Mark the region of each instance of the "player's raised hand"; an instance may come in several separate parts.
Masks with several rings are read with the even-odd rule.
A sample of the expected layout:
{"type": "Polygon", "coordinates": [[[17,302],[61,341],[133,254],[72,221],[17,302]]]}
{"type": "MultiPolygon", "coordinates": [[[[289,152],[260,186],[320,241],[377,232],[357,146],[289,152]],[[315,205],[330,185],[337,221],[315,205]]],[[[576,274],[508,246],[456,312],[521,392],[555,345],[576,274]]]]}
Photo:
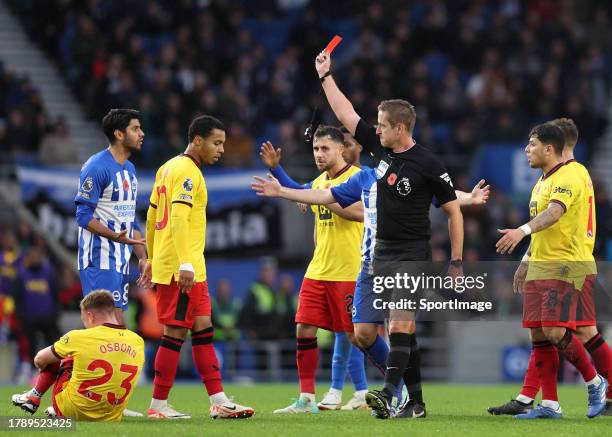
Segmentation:
{"type": "Polygon", "coordinates": [[[484,186],[486,180],[481,179],[474,187],[471,193],[471,205],[478,205],[485,204],[488,200],[490,193],[490,185],[484,186]]]}
{"type": "Polygon", "coordinates": [[[302,213],[306,213],[308,209],[308,205],[305,204],[300,202],[296,202],[296,204],[298,208],[302,213]]]}
{"type": "Polygon", "coordinates": [[[140,275],[137,281],[137,285],[144,288],[149,289],[153,289],[152,276],[152,267],[150,262],[145,259],[141,259],[139,262],[139,269],[140,275]]]}
{"type": "Polygon", "coordinates": [[[324,51],[323,51],[315,58],[315,67],[319,77],[321,77],[328,72],[331,68],[331,55],[324,51]]]}
{"type": "Polygon", "coordinates": [[[524,238],[526,234],[519,228],[514,229],[498,229],[499,233],[504,234],[496,244],[496,252],[500,254],[511,254],[518,244],[524,238]]]}
{"type": "Polygon", "coordinates": [[[194,282],[194,278],[195,274],[193,271],[187,270],[179,270],[178,286],[181,293],[189,294],[194,282]]]}
{"type": "Polygon", "coordinates": [[[277,179],[270,174],[267,174],[268,180],[257,176],[253,176],[255,181],[251,184],[251,188],[255,191],[258,196],[271,197],[279,197],[282,188],[280,184],[277,179]]]}
{"type": "Polygon", "coordinates": [[[113,239],[113,241],[124,244],[137,245],[146,245],[146,240],[144,239],[131,239],[127,234],[127,229],[119,232],[113,239]]]}
{"type": "Polygon", "coordinates": [[[528,261],[521,261],[514,275],[513,282],[513,287],[514,293],[518,294],[522,294],[525,281],[528,269],[528,261]]]}
{"type": "Polygon", "coordinates": [[[273,144],[269,141],[265,141],[262,145],[260,149],[260,156],[265,165],[274,170],[279,164],[281,159],[281,148],[274,149],[273,144]]]}

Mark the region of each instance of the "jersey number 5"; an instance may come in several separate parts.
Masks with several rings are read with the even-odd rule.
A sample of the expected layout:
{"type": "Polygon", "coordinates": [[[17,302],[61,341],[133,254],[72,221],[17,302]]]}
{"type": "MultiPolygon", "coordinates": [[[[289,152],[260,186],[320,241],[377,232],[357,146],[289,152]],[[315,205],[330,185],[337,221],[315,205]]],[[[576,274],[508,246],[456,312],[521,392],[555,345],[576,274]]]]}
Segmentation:
{"type": "Polygon", "coordinates": [[[163,216],[161,221],[156,222],[155,226],[156,230],[160,230],[164,229],[167,225],[168,221],[168,213],[167,192],[165,184],[157,187],[158,201],[158,205],[162,203],[162,195],[163,197],[163,216]]]}
{"type": "MultiPolygon", "coordinates": [[[[93,361],[88,365],[87,370],[92,372],[98,369],[104,370],[104,374],[99,377],[85,381],[78,387],[78,393],[89,399],[98,402],[102,400],[102,395],[91,391],[90,388],[106,384],[113,376],[114,370],[111,364],[105,360],[98,359],[93,361]]],[[[106,392],[106,397],[109,404],[114,405],[118,405],[122,403],[132,390],[132,382],[138,371],[138,367],[133,365],[121,364],[120,371],[129,375],[121,381],[121,386],[125,391],[122,397],[118,398],[114,392],[106,392]]]]}

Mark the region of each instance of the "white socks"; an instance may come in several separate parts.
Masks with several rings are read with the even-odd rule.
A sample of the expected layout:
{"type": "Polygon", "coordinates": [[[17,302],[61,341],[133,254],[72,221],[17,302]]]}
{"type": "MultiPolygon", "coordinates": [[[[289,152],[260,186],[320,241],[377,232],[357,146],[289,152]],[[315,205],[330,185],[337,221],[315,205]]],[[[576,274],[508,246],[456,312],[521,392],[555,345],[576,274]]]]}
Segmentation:
{"type": "Polygon", "coordinates": [[[521,394],[519,394],[516,398],[516,400],[522,403],[527,404],[531,403],[535,400],[533,399],[521,394]]]}
{"type": "Polygon", "coordinates": [[[601,384],[602,381],[598,374],[592,380],[588,381],[586,381],[586,385],[588,386],[593,385],[597,385],[601,384]]]}
{"type": "Polygon", "coordinates": [[[559,401],[546,400],[542,400],[541,405],[544,407],[550,408],[551,409],[558,413],[561,413],[561,408],[559,403],[557,402],[559,401]]]}
{"type": "Polygon", "coordinates": [[[210,396],[209,398],[212,405],[220,405],[231,401],[229,399],[224,392],[220,392],[210,396]]]}
{"type": "Polygon", "coordinates": [[[167,406],[167,400],[160,400],[153,398],[151,400],[150,408],[153,409],[158,410],[162,409],[167,406]]]}
{"type": "Polygon", "coordinates": [[[314,403],[315,401],[315,394],[313,393],[302,393],[304,392],[300,393],[300,399],[306,400],[306,401],[314,403]]]}
{"type": "Polygon", "coordinates": [[[367,394],[368,390],[366,389],[367,390],[363,390],[355,391],[355,397],[361,398],[365,399],[365,395],[367,394]]]}
{"type": "Polygon", "coordinates": [[[329,391],[329,393],[335,396],[336,396],[341,399],[342,397],[342,390],[334,389],[335,388],[330,388],[329,391]]]}

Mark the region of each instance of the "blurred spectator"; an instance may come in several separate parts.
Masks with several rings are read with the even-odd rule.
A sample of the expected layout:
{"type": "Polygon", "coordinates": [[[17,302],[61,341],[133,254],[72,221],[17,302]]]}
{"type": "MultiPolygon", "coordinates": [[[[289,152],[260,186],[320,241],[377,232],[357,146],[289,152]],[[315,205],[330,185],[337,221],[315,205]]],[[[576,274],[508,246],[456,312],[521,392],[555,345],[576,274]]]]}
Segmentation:
{"type": "Polygon", "coordinates": [[[228,279],[224,278],[219,280],[215,291],[215,295],[212,299],[212,310],[213,324],[215,327],[215,332],[214,341],[227,341],[238,340],[240,337],[240,332],[237,328],[238,320],[242,307],[240,299],[232,296],[231,284],[228,279]]]}
{"type": "Polygon", "coordinates": [[[19,263],[18,270],[18,278],[15,295],[16,313],[21,325],[22,330],[27,338],[29,346],[29,363],[33,363],[34,357],[38,350],[56,341],[60,334],[57,319],[58,319],[59,303],[53,268],[46,255],[44,244],[41,243],[30,248],[19,263]],[[43,338],[39,343],[38,335],[43,338]]]}
{"type": "Polygon", "coordinates": [[[53,126],[52,130],[43,137],[40,147],[38,158],[41,164],[49,166],[56,166],[69,165],[78,163],[78,151],[76,143],[72,139],[69,134],[69,129],[65,118],[59,117],[53,126]]]}
{"type": "Polygon", "coordinates": [[[227,139],[224,147],[223,162],[225,167],[251,167],[253,159],[255,147],[253,139],[247,135],[242,123],[231,123],[227,135],[227,139]]]}
{"type": "Polygon", "coordinates": [[[63,309],[74,310],[79,310],[79,305],[82,298],[82,288],[78,277],[72,267],[68,265],[64,265],[58,268],[60,271],[58,283],[58,297],[63,309]]]}
{"type": "Polygon", "coordinates": [[[295,293],[295,283],[291,275],[285,274],[280,277],[280,284],[276,300],[276,322],[278,338],[285,339],[291,339],[295,337],[295,313],[297,309],[297,293],[295,293]]]}
{"type": "Polygon", "coordinates": [[[240,327],[244,329],[249,339],[258,339],[260,340],[277,338],[277,330],[275,324],[270,322],[275,319],[276,311],[276,300],[277,292],[274,288],[277,273],[275,265],[272,260],[265,260],[261,267],[259,279],[250,286],[243,305],[239,319],[240,327]]]}

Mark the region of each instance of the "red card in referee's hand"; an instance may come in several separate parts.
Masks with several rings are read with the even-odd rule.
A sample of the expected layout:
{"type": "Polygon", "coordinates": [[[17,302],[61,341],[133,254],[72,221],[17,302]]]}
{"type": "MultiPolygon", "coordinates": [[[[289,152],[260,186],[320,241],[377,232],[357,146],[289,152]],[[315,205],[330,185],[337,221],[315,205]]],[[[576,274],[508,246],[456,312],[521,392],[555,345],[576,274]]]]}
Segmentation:
{"type": "Polygon", "coordinates": [[[331,54],[337,46],[342,40],[343,39],[339,35],[335,35],[329,43],[324,50],[327,54],[331,54]]]}

